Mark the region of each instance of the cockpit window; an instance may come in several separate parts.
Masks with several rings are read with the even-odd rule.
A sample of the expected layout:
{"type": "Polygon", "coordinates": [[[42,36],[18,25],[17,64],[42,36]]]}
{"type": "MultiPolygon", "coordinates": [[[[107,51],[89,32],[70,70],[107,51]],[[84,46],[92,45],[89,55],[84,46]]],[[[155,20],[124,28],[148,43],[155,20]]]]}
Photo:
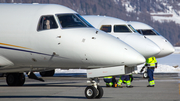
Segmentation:
{"type": "Polygon", "coordinates": [[[102,25],[100,29],[101,30],[107,32],[111,32],[111,25],[102,25]]]}
{"type": "Polygon", "coordinates": [[[132,31],[138,33],[131,25],[127,25],[131,28],[132,31]]]}
{"type": "Polygon", "coordinates": [[[145,35],[158,35],[152,30],[141,30],[142,34],[145,35]]]}
{"type": "Polygon", "coordinates": [[[94,27],[92,25],[81,16],[78,14],[75,15],[77,16],[84,22],[89,26],[87,27],[94,27]]]}
{"type": "Polygon", "coordinates": [[[138,33],[142,34],[141,30],[137,30],[138,33]]]}
{"type": "Polygon", "coordinates": [[[154,33],[158,34],[156,35],[162,35],[160,34],[154,29],[152,29],[154,33]]]}
{"type": "Polygon", "coordinates": [[[133,32],[125,25],[114,25],[114,32],[133,32]]]}
{"type": "Polygon", "coordinates": [[[58,27],[53,15],[48,15],[50,16],[43,16],[41,17],[38,25],[38,29],[36,30],[40,31],[43,30],[54,29],[58,28],[58,27]]]}
{"type": "Polygon", "coordinates": [[[83,20],[85,19],[80,18],[80,15],[76,14],[58,14],[57,16],[62,27],[63,28],[70,28],[75,27],[73,28],[77,27],[92,27],[92,25],[90,26],[89,22],[88,24],[87,21],[83,20]]]}

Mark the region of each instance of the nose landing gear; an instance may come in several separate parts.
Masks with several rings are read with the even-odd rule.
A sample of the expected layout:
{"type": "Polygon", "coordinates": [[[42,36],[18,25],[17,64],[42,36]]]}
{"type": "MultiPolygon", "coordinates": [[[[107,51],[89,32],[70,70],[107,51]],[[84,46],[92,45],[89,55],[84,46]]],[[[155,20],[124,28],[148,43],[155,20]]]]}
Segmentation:
{"type": "Polygon", "coordinates": [[[99,79],[97,78],[93,78],[95,79],[90,79],[90,80],[86,82],[91,83],[91,86],[87,86],[85,90],[85,94],[86,98],[91,99],[97,98],[98,99],[102,98],[103,94],[103,90],[101,86],[99,86],[99,79]]]}

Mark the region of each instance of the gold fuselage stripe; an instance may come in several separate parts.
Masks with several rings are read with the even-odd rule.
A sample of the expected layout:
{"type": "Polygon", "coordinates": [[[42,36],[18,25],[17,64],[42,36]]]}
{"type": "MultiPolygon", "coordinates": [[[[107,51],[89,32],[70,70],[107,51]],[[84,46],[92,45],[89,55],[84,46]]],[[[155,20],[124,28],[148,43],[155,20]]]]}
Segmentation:
{"type": "Polygon", "coordinates": [[[9,46],[20,48],[27,49],[31,49],[29,48],[23,47],[15,45],[8,44],[4,43],[0,43],[0,45],[4,45],[9,46]]]}

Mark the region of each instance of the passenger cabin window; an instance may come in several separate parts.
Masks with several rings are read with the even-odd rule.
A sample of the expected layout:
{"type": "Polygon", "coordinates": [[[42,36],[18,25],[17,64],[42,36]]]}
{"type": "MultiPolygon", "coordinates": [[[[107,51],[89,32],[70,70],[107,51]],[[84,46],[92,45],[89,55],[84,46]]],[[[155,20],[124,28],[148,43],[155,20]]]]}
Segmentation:
{"type": "Polygon", "coordinates": [[[102,25],[100,29],[101,30],[107,32],[111,32],[111,25],[102,25]]]}
{"type": "Polygon", "coordinates": [[[54,18],[54,16],[42,16],[40,19],[38,26],[38,31],[51,29],[55,29],[58,28],[57,24],[54,18]]]}
{"type": "Polygon", "coordinates": [[[133,32],[125,25],[114,25],[114,32],[133,32]]]}
{"type": "Polygon", "coordinates": [[[57,16],[62,27],[63,28],[70,28],[85,27],[94,27],[90,24],[79,15],[77,14],[58,14],[57,16]]]}

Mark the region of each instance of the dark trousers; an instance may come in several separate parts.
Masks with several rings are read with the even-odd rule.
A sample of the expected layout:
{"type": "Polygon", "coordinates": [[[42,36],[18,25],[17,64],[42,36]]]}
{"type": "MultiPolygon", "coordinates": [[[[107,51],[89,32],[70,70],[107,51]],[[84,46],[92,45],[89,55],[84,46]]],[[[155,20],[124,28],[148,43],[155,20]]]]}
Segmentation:
{"type": "Polygon", "coordinates": [[[116,83],[116,79],[114,78],[107,78],[109,79],[104,79],[104,82],[108,83],[113,82],[114,85],[116,83]]]}
{"type": "Polygon", "coordinates": [[[126,80],[126,81],[130,80],[130,79],[129,75],[123,75],[119,78],[121,78],[121,80],[126,80]]]}
{"type": "Polygon", "coordinates": [[[147,81],[151,81],[155,79],[153,78],[154,76],[154,69],[147,69],[147,73],[149,77],[149,80],[147,81]]]}

